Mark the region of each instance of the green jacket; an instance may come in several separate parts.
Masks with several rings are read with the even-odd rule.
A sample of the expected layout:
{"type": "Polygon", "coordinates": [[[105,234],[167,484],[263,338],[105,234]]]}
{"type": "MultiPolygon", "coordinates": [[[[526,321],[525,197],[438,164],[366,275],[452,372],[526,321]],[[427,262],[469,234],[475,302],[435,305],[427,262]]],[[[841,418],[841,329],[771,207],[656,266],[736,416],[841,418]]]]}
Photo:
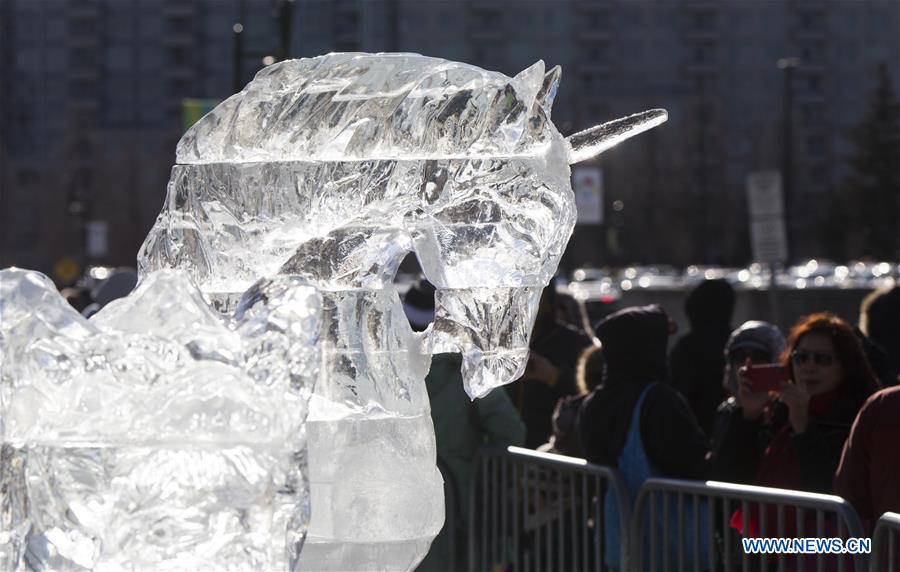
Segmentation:
{"type": "MultiPolygon", "coordinates": [[[[470,477],[475,456],[482,445],[523,446],[525,441],[525,427],[518,413],[504,390],[497,390],[472,402],[464,391],[460,368],[462,359],[460,354],[435,354],[430,371],[425,381],[431,405],[431,413],[435,431],[438,461],[446,472],[445,477],[446,486],[455,491],[457,498],[456,506],[451,505],[451,498],[447,498],[447,512],[453,511],[458,524],[465,525],[468,521],[470,477]]],[[[450,556],[447,550],[446,530],[442,530],[441,534],[436,538],[428,555],[418,568],[419,572],[427,570],[447,570],[450,556]]],[[[465,563],[457,561],[456,566],[463,568],[465,563]]]]}
{"type": "Polygon", "coordinates": [[[463,517],[467,516],[470,473],[475,456],[482,445],[523,446],[525,439],[525,426],[505,391],[497,390],[472,402],[465,392],[460,369],[462,358],[460,354],[436,354],[433,359],[430,371],[426,378],[426,385],[431,405],[431,414],[435,431],[438,460],[449,470],[458,487],[463,508],[463,517]]]}

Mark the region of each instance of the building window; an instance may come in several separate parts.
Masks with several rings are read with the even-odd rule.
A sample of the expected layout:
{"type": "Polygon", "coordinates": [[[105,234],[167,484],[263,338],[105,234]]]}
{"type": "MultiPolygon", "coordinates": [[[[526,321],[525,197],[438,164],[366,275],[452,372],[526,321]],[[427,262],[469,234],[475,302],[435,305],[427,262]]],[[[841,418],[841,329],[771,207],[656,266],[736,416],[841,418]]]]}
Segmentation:
{"type": "Polygon", "coordinates": [[[24,187],[29,187],[33,185],[37,182],[38,178],[36,173],[29,169],[21,169],[17,174],[17,179],[19,186],[24,187]]]}
{"type": "Polygon", "coordinates": [[[607,45],[603,44],[591,44],[586,47],[586,58],[592,63],[604,63],[608,62],[609,51],[607,45]]]}
{"type": "Polygon", "coordinates": [[[16,68],[20,70],[33,70],[37,67],[38,63],[37,53],[35,49],[31,48],[19,48],[15,53],[16,68]]]}
{"type": "Polygon", "coordinates": [[[826,163],[819,163],[811,168],[809,171],[809,180],[819,187],[815,190],[825,190],[821,187],[828,182],[828,168],[826,163]]]}
{"type": "Polygon", "coordinates": [[[107,52],[107,65],[110,70],[118,71],[129,70],[133,67],[133,63],[132,50],[130,46],[123,46],[110,46],[107,52]]]}
{"type": "Polygon", "coordinates": [[[800,25],[802,29],[806,30],[810,30],[815,29],[821,27],[822,21],[821,15],[817,13],[806,12],[801,15],[800,21],[800,25]]]}
{"type": "Polygon", "coordinates": [[[168,50],[171,64],[179,66],[190,65],[190,54],[189,50],[183,47],[173,47],[168,50]]]}
{"type": "Polygon", "coordinates": [[[476,28],[483,30],[497,30],[501,25],[501,15],[499,11],[491,10],[481,10],[474,13],[474,16],[476,28]]]}
{"type": "Polygon", "coordinates": [[[358,43],[354,40],[339,40],[334,43],[335,51],[340,52],[353,52],[358,51],[358,43]]]}
{"type": "Polygon", "coordinates": [[[97,61],[95,49],[88,47],[76,47],[71,50],[71,59],[73,65],[83,67],[92,67],[96,65],[97,61]]]}
{"type": "Polygon", "coordinates": [[[71,36],[91,36],[96,35],[97,31],[96,20],[93,18],[81,18],[70,20],[69,25],[69,32],[71,36]]]}
{"type": "Polygon", "coordinates": [[[712,54],[713,50],[710,46],[704,45],[696,45],[693,50],[693,61],[696,63],[709,63],[712,59],[712,54]]]}
{"type": "Polygon", "coordinates": [[[595,86],[594,77],[592,74],[586,74],[581,74],[580,81],[582,89],[587,90],[593,90],[595,86]]]}
{"type": "Polygon", "coordinates": [[[180,17],[171,17],[169,20],[171,31],[180,34],[190,34],[192,30],[192,22],[190,18],[178,16],[180,17]]]}
{"type": "Polygon", "coordinates": [[[693,28],[696,30],[708,30],[713,28],[714,20],[714,14],[706,13],[695,13],[692,20],[693,28]]]}
{"type": "Polygon", "coordinates": [[[76,99],[91,99],[96,97],[97,93],[96,85],[94,83],[87,81],[71,81],[69,87],[70,95],[76,99]]]}
{"type": "Polygon", "coordinates": [[[601,30],[609,27],[609,18],[607,13],[589,12],[585,19],[586,27],[590,30],[601,30]]]}
{"type": "Polygon", "coordinates": [[[169,81],[170,92],[178,96],[187,96],[191,95],[191,82],[189,79],[179,78],[174,78],[169,81]]]}
{"type": "Polygon", "coordinates": [[[800,107],[800,113],[803,120],[807,122],[815,122],[821,119],[822,115],[822,109],[820,105],[814,104],[802,104],[800,107]]]}
{"type": "Polygon", "coordinates": [[[826,151],[826,145],[825,136],[811,136],[807,138],[807,149],[810,154],[818,156],[822,156],[826,151]]]}
{"type": "Polygon", "coordinates": [[[821,91],[823,83],[820,75],[817,74],[808,76],[806,83],[809,90],[814,91],[821,91]]]}

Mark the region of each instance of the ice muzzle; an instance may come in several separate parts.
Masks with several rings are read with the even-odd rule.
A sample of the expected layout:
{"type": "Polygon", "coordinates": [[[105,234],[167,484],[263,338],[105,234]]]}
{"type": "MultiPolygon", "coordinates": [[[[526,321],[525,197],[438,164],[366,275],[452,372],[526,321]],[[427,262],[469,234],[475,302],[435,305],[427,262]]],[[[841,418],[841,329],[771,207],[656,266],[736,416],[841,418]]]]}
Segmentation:
{"type": "Polygon", "coordinates": [[[534,324],[541,288],[537,287],[517,288],[481,288],[446,290],[438,290],[436,294],[436,311],[433,334],[433,352],[460,352],[463,356],[462,373],[466,391],[472,398],[481,397],[494,388],[519,378],[522,374],[527,363],[529,334],[534,324]]]}

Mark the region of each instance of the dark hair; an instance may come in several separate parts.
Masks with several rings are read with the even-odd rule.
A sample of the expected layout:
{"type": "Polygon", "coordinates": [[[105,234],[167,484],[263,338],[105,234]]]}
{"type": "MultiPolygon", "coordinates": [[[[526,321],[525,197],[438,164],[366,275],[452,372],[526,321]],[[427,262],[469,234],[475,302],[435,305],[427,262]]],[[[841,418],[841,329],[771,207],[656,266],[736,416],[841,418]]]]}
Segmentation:
{"type": "Polygon", "coordinates": [[[603,355],[602,348],[598,345],[590,345],[582,351],[578,358],[576,372],[576,382],[578,393],[582,395],[588,394],[597,386],[601,383],[602,379],[603,369],[605,361],[603,355]]]}
{"type": "Polygon", "coordinates": [[[876,340],[880,340],[900,337],[900,285],[892,288],[885,288],[874,291],[864,298],[860,310],[860,329],[869,337],[876,340]]]}
{"type": "Polygon", "coordinates": [[[685,301],[685,311],[692,329],[714,326],[728,325],[732,318],[735,302],[735,290],[725,279],[711,279],[702,281],[690,291],[685,301]]]}
{"type": "Polygon", "coordinates": [[[788,337],[787,346],[781,358],[782,363],[788,368],[793,379],[793,371],[790,356],[804,336],[813,333],[820,333],[829,337],[832,341],[839,361],[843,369],[844,377],[838,389],[856,411],[871,394],[879,389],[879,384],[867,359],[860,341],[852,327],[841,318],[831,313],[823,312],[802,317],[792,328],[788,337]]]}

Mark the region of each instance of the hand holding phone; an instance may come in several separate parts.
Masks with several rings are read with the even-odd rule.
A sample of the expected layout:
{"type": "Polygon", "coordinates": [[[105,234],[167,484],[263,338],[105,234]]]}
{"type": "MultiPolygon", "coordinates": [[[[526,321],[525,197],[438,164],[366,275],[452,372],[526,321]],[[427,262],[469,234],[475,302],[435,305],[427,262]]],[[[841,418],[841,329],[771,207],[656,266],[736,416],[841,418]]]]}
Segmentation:
{"type": "Polygon", "coordinates": [[[765,393],[771,391],[779,391],[784,384],[788,382],[788,374],[786,366],[776,363],[771,363],[767,364],[751,364],[747,367],[746,374],[751,383],[753,393],[765,393]]]}

